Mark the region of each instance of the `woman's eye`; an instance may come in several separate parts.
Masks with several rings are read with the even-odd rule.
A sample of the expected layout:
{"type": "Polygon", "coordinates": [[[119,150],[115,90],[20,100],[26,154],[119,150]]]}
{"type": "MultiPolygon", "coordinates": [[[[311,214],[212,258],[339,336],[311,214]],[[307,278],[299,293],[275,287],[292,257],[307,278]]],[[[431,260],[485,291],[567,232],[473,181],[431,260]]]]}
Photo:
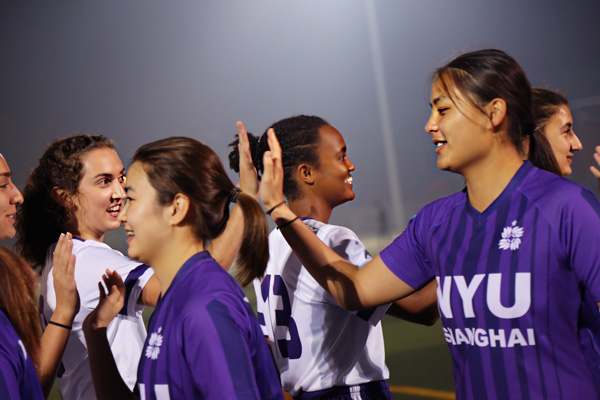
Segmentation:
{"type": "Polygon", "coordinates": [[[127,179],[125,175],[120,175],[119,178],[118,177],[120,183],[125,183],[127,179]]]}
{"type": "Polygon", "coordinates": [[[447,108],[438,108],[438,112],[440,115],[444,115],[444,113],[449,109],[447,108]]]}

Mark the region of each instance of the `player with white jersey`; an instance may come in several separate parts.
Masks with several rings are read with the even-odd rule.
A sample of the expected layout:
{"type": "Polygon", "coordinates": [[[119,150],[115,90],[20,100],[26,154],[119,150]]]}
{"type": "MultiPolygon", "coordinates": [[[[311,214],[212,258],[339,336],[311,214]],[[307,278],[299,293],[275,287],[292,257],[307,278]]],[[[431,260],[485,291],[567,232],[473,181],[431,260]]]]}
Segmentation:
{"type": "MultiPolygon", "coordinates": [[[[130,259],[103,243],[93,240],[84,240],[80,238],[73,238],[73,253],[76,257],[75,277],[80,295],[81,307],[73,322],[68,345],[65,351],[58,374],[60,391],[64,398],[82,398],[82,395],[94,393],[82,324],[85,318],[96,306],[99,300],[97,279],[103,275],[107,268],[117,271],[123,276],[127,290],[125,306],[107,329],[111,349],[115,355],[115,362],[124,380],[132,389],[137,379],[135,366],[141,354],[146,335],[146,330],[142,317],[143,305],[137,304],[143,289],[154,272],[146,265],[130,259]]],[[[42,273],[40,303],[43,308],[42,318],[45,328],[56,306],[56,295],[54,291],[52,272],[52,257],[53,245],[49,250],[47,261],[42,273]]]]}
{"type": "Polygon", "coordinates": [[[84,321],[83,327],[89,348],[89,358],[97,396],[101,399],[125,398],[158,399],[282,399],[282,393],[267,345],[255,316],[238,284],[207,252],[204,244],[220,236],[230,218],[228,205],[235,201],[243,213],[243,238],[236,263],[241,283],[246,284],[264,273],[268,256],[267,223],[261,208],[254,198],[236,188],[226,174],[215,152],[197,140],[183,137],[172,137],[144,145],[134,155],[126,188],[128,201],[119,219],[124,222],[128,235],[128,255],[152,265],[162,289],[162,294],[149,324],[150,335],[139,363],[135,394],[126,386],[116,370],[109,346],[106,329],[122,307],[128,293],[117,272],[107,271],[105,282],[110,291],[107,297],[100,285],[100,304],[84,321]]]}
{"type": "MultiPolygon", "coordinates": [[[[259,319],[265,334],[269,339],[281,377],[284,389],[294,396],[304,392],[308,395],[338,386],[349,387],[348,392],[352,393],[351,387],[359,388],[363,384],[375,381],[374,386],[385,387],[384,380],[389,379],[389,372],[385,364],[384,342],[380,320],[388,307],[384,306],[358,312],[349,312],[341,308],[333,297],[322,288],[303,267],[279,231],[275,229],[269,236],[269,261],[264,279],[254,281],[259,319]]],[[[342,257],[361,267],[372,258],[353,232],[347,228],[323,223],[312,219],[304,219],[304,223],[311,228],[320,239],[342,257]]]]}
{"type": "Polygon", "coordinates": [[[42,279],[40,296],[42,320],[48,323],[56,305],[53,281],[53,255],[54,243],[60,232],[73,232],[73,251],[76,256],[75,277],[81,301],[79,310],[71,326],[64,325],[70,332],[69,339],[57,377],[59,388],[64,399],[94,399],[94,390],[88,363],[86,345],[81,329],[81,324],[85,318],[98,303],[97,283],[107,268],[118,269],[128,280],[131,295],[127,307],[110,330],[112,344],[119,353],[118,365],[121,373],[131,387],[135,384],[136,366],[146,335],[140,307],[136,303],[154,305],[160,291],[158,281],[151,278],[153,271],[139,262],[131,260],[103,243],[105,233],[121,227],[117,217],[124,202],[125,170],[115,150],[114,142],[104,136],[81,134],[57,140],[49,145],[29,177],[23,192],[25,201],[19,212],[17,228],[19,235],[17,246],[25,257],[34,265],[42,267],[42,279]]]}
{"type": "MultiPolygon", "coordinates": [[[[392,398],[386,380],[390,376],[385,363],[384,342],[380,320],[390,305],[354,312],[343,310],[334,298],[321,287],[304,268],[279,231],[275,229],[269,236],[269,260],[264,278],[254,282],[259,320],[270,343],[272,352],[280,373],[283,388],[296,398],[347,399],[392,398]]],[[[351,173],[355,168],[346,154],[346,145],[340,133],[323,119],[315,116],[298,115],[278,121],[268,129],[274,129],[283,147],[284,180],[283,189],[290,206],[321,241],[345,259],[360,267],[372,258],[355,234],[349,228],[327,224],[333,208],[354,198],[351,173]]],[[[260,160],[267,147],[267,132],[259,139],[243,131],[239,137],[249,135],[251,151],[259,172],[262,172],[260,160]]],[[[234,149],[230,155],[230,166],[236,171],[238,152],[234,149]]],[[[435,293],[432,289],[429,294],[429,304],[435,308],[435,293]]]]}
{"type": "MultiPolygon", "coordinates": [[[[58,384],[64,399],[89,399],[95,396],[87,359],[88,355],[81,328],[82,321],[98,304],[99,297],[97,285],[106,269],[118,270],[127,282],[127,305],[109,329],[109,340],[116,355],[117,365],[122,377],[131,389],[135,383],[137,366],[146,334],[141,314],[142,305],[155,306],[161,287],[148,266],[124,256],[103,243],[105,233],[121,226],[118,216],[125,201],[125,170],[115,150],[114,142],[101,135],[82,134],[60,139],[50,144],[29,177],[24,190],[25,201],[19,212],[18,224],[19,240],[17,244],[23,255],[34,265],[42,267],[43,281],[41,291],[42,319],[47,322],[55,307],[55,294],[53,290],[53,245],[60,232],[71,231],[74,235],[73,245],[76,258],[75,276],[81,299],[81,307],[72,325],[61,325],[71,331],[65,354],[63,364],[58,372],[58,384]]],[[[214,257],[224,266],[229,266],[235,255],[241,235],[233,230],[232,235],[222,235],[227,240],[211,242],[214,257]]],[[[234,208],[231,220],[240,219],[241,213],[234,208]]]]}
{"type": "Polygon", "coordinates": [[[491,49],[462,54],[437,70],[431,90],[432,113],[425,127],[436,147],[438,168],[461,174],[465,178],[466,189],[425,206],[410,222],[406,230],[378,256],[359,269],[329,249],[303,224],[297,220],[297,213],[283,204],[283,156],[274,133],[269,136],[270,152],[265,153],[260,196],[265,207],[274,207],[271,216],[305,267],[322,286],[347,309],[357,309],[379,305],[407,295],[433,277],[438,280],[438,298],[446,339],[452,354],[457,399],[532,399],[599,398],[579,341],[578,324],[582,290],[596,302],[600,303],[600,247],[588,244],[600,242],[600,204],[590,191],[541,169],[551,169],[547,162],[553,154],[534,133],[535,126],[531,111],[531,89],[527,77],[516,61],[502,51],[491,49]],[[522,161],[525,154],[531,161],[522,161]]]}

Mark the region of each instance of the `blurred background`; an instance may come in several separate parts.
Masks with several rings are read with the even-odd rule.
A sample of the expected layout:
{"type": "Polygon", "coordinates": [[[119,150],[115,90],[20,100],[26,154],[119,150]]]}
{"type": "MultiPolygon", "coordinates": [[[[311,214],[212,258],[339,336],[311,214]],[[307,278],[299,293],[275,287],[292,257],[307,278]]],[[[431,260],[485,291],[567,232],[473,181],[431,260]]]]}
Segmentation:
{"type": "MultiPolygon", "coordinates": [[[[592,162],[593,146],[600,144],[598,125],[600,121],[600,2],[582,0],[563,2],[505,0],[497,2],[422,0],[187,1],[135,0],[21,1],[5,0],[0,3],[0,150],[12,168],[15,182],[21,188],[45,145],[56,138],[79,132],[101,133],[115,140],[125,166],[136,148],[144,143],[172,135],[192,136],[206,142],[225,160],[234,137],[236,120],[242,120],[249,131],[260,135],[272,122],[296,114],[316,114],[326,119],[343,134],[353,163],[355,200],[336,209],[330,222],[351,227],[375,254],[402,230],[408,219],[424,204],[463,188],[461,177],[438,170],[432,141],[423,128],[431,110],[428,105],[432,70],[461,52],[493,47],[510,53],[527,72],[532,85],[561,90],[569,98],[577,132],[585,147],[575,158],[571,179],[598,193],[598,185],[588,169],[592,162]]],[[[405,344],[404,333],[394,333],[394,339],[386,338],[388,344],[400,341],[408,352],[420,350],[419,344],[405,344]]],[[[125,251],[122,231],[106,238],[112,246],[125,251]]],[[[407,355],[407,373],[415,372],[415,360],[425,360],[423,351],[411,360],[407,355]]],[[[423,369],[432,382],[442,380],[429,363],[423,369]]],[[[435,334],[444,349],[439,325],[435,334]]]]}

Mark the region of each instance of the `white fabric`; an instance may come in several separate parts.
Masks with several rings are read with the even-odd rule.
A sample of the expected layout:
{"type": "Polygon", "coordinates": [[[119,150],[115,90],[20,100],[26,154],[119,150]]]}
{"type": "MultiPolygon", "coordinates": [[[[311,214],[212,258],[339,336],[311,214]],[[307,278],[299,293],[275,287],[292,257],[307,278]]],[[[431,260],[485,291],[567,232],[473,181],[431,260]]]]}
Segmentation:
{"type": "MultiPolygon", "coordinates": [[[[385,364],[384,342],[380,320],[390,305],[377,307],[367,321],[359,316],[366,312],[350,312],[342,309],[331,295],[323,289],[300,263],[279,231],[275,229],[269,236],[270,257],[264,279],[254,281],[259,317],[263,331],[271,343],[271,348],[281,376],[283,388],[295,397],[300,391],[317,391],[340,385],[350,386],[389,378],[389,372],[385,364]],[[291,325],[295,324],[302,346],[301,358],[291,359],[282,356],[277,339],[292,339],[292,330],[285,326],[277,325],[276,309],[281,313],[285,303],[284,295],[275,295],[275,275],[281,276],[286,287],[291,309],[291,325]],[[268,298],[263,298],[261,284],[268,281],[268,298]]],[[[320,239],[341,256],[356,265],[362,266],[370,260],[371,256],[353,232],[347,228],[322,223],[308,218],[305,222],[320,239]]]]}
{"type": "MultiPolygon", "coordinates": [[[[80,309],[75,318],[66,349],[62,361],[62,366],[65,370],[58,382],[63,399],[96,399],[89,366],[87,349],[82,327],[83,320],[97,306],[99,299],[98,283],[107,268],[118,272],[125,282],[129,273],[141,264],[132,260],[105,244],[91,240],[84,241],[73,239],[73,252],[76,256],[75,277],[81,301],[80,309]]],[[[137,368],[146,336],[146,332],[141,313],[144,307],[136,304],[143,288],[154,273],[149,267],[135,283],[126,301],[127,315],[119,315],[112,321],[107,330],[107,335],[118,369],[126,384],[133,389],[137,376],[137,368]]],[[[55,246],[51,246],[48,252],[45,266],[42,274],[40,304],[43,309],[42,319],[45,326],[54,311],[56,303],[52,273],[52,253],[55,246]]]]}

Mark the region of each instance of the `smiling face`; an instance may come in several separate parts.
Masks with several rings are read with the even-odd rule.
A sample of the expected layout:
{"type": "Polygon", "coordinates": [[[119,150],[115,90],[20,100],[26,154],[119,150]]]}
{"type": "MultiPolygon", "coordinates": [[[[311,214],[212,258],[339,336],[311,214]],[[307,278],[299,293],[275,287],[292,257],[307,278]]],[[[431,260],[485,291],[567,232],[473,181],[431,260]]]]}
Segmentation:
{"type": "Polygon", "coordinates": [[[562,176],[566,176],[572,173],[571,165],[574,152],[582,150],[582,144],[573,130],[573,119],[568,105],[561,105],[553,115],[549,119],[543,129],[544,134],[551,146],[562,176]]]}
{"type": "Polygon", "coordinates": [[[78,232],[81,238],[102,241],[106,232],[119,228],[120,224],[118,217],[124,202],[125,195],[124,191],[125,177],[125,170],[116,152],[109,148],[101,148],[90,151],[82,157],[83,166],[82,171],[83,176],[79,185],[77,193],[71,199],[76,208],[75,214],[78,232]]]}
{"type": "Polygon", "coordinates": [[[11,179],[11,171],[4,157],[0,153],[0,215],[1,219],[0,224],[0,241],[14,237],[16,233],[14,226],[16,214],[16,207],[23,203],[23,197],[18,189],[13,183],[11,179]]]}
{"type": "Polygon", "coordinates": [[[320,195],[331,208],[335,207],[346,202],[355,199],[355,194],[353,190],[351,173],[355,168],[346,153],[346,145],[342,136],[335,128],[329,125],[326,125],[319,128],[320,140],[318,148],[319,163],[319,167],[312,170],[314,174],[314,186],[313,190],[320,195]]]}
{"type": "Polygon", "coordinates": [[[162,250],[170,235],[170,229],[168,208],[159,205],[157,198],[157,193],[150,183],[142,164],[135,161],[129,169],[126,188],[127,196],[127,202],[118,219],[125,224],[125,228],[128,238],[128,255],[149,265],[154,265],[153,261],[162,250]]]}
{"type": "MultiPolygon", "coordinates": [[[[431,102],[432,110],[431,115],[424,129],[433,136],[432,141],[435,146],[438,159],[437,164],[440,169],[464,174],[469,168],[473,168],[486,159],[490,152],[494,138],[491,131],[490,120],[481,110],[476,107],[459,92],[455,89],[451,98],[440,82],[437,78],[432,85],[431,94],[431,102]]],[[[450,86],[449,90],[454,90],[450,86]]]]}

